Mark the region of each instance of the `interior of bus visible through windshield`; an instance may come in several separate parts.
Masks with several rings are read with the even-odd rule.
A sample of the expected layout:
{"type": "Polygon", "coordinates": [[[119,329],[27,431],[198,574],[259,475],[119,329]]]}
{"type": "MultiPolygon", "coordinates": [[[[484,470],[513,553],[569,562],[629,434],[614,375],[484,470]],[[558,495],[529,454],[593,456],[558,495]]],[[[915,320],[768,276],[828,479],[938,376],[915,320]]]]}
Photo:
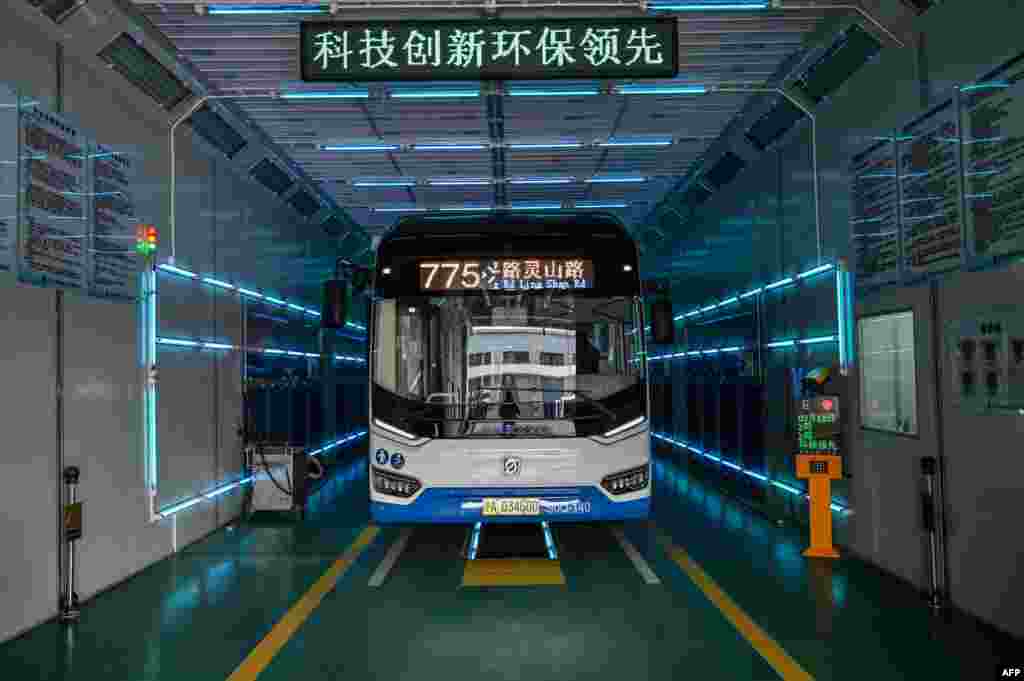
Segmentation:
{"type": "MultiPolygon", "coordinates": [[[[433,437],[536,436],[569,436],[598,434],[644,413],[641,352],[642,340],[636,333],[640,301],[632,297],[591,297],[565,291],[483,292],[459,295],[402,297],[377,302],[374,356],[374,379],[377,386],[396,396],[407,412],[403,421],[413,420],[417,434],[433,437]]],[[[386,405],[374,404],[374,415],[387,420],[386,405]]]]}

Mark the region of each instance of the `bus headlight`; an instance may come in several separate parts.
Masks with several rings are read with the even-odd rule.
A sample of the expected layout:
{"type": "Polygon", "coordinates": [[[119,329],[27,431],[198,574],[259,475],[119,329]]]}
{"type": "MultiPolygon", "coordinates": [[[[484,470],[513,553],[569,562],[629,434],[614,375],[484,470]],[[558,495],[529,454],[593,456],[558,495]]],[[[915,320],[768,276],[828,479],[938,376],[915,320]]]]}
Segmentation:
{"type": "Polygon", "coordinates": [[[421,485],[419,481],[413,478],[392,473],[385,473],[375,468],[372,471],[374,489],[377,493],[404,498],[412,497],[420,489],[421,485]]]}
{"type": "Polygon", "coordinates": [[[630,469],[610,475],[602,479],[601,484],[605,490],[614,495],[619,495],[640,490],[646,488],[649,483],[649,466],[646,464],[639,467],[630,469]]]}

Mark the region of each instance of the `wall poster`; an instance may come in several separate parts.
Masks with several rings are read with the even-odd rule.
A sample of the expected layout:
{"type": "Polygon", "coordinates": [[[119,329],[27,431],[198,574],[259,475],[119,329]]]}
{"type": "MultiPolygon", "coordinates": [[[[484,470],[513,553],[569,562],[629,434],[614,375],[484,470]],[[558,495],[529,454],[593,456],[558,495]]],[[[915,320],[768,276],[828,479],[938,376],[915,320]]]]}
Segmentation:
{"type": "Polygon", "coordinates": [[[19,274],[24,281],[39,285],[53,285],[75,289],[85,288],[87,275],[87,239],[89,222],[86,203],[85,160],[87,144],[80,130],[60,117],[32,106],[21,111],[21,136],[22,148],[20,246],[19,274]]]}
{"type": "Polygon", "coordinates": [[[135,208],[130,190],[134,166],[132,160],[125,155],[98,145],[90,155],[90,163],[92,186],[92,265],[90,292],[99,297],[127,299],[135,299],[138,287],[138,257],[134,248],[136,225],[135,208]]]}
{"type": "Polygon", "coordinates": [[[18,186],[18,126],[19,98],[17,92],[0,85],[0,272],[15,272],[17,240],[18,186]]]}
{"type": "Polygon", "coordinates": [[[974,244],[975,255],[982,256],[1004,255],[1024,250],[1024,133],[1024,54],[974,83],[961,88],[961,101],[965,182],[966,224],[974,244]]]}
{"type": "Polygon", "coordinates": [[[944,271],[960,267],[962,248],[962,222],[960,197],[959,136],[956,102],[951,99],[927,112],[903,128],[898,139],[900,184],[900,223],[903,234],[903,256],[905,272],[910,275],[944,271]]]}
{"type": "Polygon", "coordinates": [[[852,205],[851,232],[856,263],[856,273],[858,277],[885,279],[897,276],[899,267],[898,232],[898,190],[896,150],[895,138],[891,137],[876,141],[866,149],[852,158],[850,170],[852,181],[852,205]]]}

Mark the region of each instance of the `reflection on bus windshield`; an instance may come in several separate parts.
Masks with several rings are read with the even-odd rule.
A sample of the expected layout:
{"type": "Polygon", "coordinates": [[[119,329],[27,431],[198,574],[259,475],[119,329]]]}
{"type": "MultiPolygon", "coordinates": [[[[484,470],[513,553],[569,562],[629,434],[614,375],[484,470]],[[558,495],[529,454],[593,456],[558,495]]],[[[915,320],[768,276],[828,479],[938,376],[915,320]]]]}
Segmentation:
{"type": "Polygon", "coordinates": [[[400,397],[434,406],[426,407],[425,417],[436,424],[432,436],[502,435],[575,436],[580,417],[612,421],[620,420],[601,400],[639,386],[642,368],[635,328],[637,301],[630,297],[600,298],[576,296],[559,291],[468,295],[408,297],[377,302],[373,377],[378,386],[400,397]]]}

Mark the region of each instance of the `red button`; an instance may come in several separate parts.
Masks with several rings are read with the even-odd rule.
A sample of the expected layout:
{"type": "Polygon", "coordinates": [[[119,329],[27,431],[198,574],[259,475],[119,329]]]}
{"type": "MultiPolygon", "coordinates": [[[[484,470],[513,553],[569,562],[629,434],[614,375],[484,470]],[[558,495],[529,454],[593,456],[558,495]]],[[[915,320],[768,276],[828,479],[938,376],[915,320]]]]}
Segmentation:
{"type": "Polygon", "coordinates": [[[831,400],[826,400],[828,399],[821,401],[822,408],[827,411],[831,411],[833,406],[833,401],[831,400]]]}

